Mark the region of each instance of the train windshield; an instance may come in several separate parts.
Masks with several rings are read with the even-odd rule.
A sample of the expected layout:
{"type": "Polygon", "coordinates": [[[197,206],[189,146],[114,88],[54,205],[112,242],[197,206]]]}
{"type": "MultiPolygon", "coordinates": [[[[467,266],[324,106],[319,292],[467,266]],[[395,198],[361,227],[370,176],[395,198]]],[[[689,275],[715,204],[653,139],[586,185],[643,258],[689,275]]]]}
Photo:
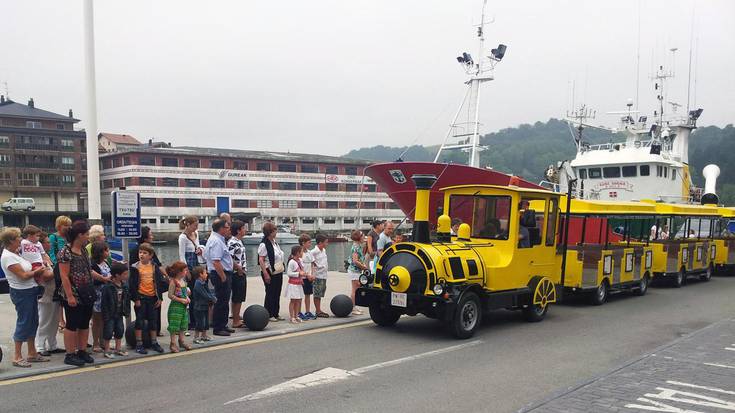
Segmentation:
{"type": "Polygon", "coordinates": [[[452,218],[459,218],[465,223],[471,223],[472,235],[473,238],[483,238],[507,240],[508,239],[511,205],[511,196],[505,196],[451,195],[450,200],[450,204],[449,213],[452,218]]]}

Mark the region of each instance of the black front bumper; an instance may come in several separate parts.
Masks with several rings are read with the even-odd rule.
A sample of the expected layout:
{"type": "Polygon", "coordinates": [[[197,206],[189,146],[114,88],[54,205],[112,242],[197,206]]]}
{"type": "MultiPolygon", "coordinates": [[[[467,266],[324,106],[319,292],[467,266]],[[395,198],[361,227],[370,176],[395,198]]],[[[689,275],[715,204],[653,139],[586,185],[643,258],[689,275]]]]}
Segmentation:
{"type": "Polygon", "coordinates": [[[453,314],[456,307],[455,301],[450,297],[446,299],[438,296],[429,296],[421,294],[407,294],[406,307],[395,306],[391,305],[391,291],[370,287],[359,287],[356,293],[356,305],[365,307],[376,306],[396,311],[402,314],[414,315],[421,313],[431,318],[444,319],[450,319],[453,314]]]}

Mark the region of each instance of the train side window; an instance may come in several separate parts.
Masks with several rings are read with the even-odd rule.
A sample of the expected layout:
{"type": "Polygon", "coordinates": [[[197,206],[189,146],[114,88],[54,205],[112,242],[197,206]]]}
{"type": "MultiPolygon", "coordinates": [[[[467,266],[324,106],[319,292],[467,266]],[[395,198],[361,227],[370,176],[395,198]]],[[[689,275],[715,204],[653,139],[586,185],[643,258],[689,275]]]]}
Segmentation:
{"type": "Polygon", "coordinates": [[[649,176],[650,174],[650,166],[648,165],[641,165],[640,168],[640,176],[649,176]]]}
{"type": "Polygon", "coordinates": [[[579,177],[581,179],[587,179],[587,170],[585,169],[579,169],[579,173],[578,171],[579,177]]]}
{"type": "Polygon", "coordinates": [[[556,236],[556,227],[558,208],[558,200],[554,198],[549,201],[548,215],[546,229],[546,241],[545,246],[553,246],[555,242],[556,236]]]}
{"type": "Polygon", "coordinates": [[[511,197],[507,196],[484,196],[462,195],[452,195],[450,198],[450,209],[449,213],[452,218],[458,218],[465,222],[471,222],[472,238],[481,238],[507,240],[510,220],[511,204],[511,197]]]}
{"type": "Polygon", "coordinates": [[[589,168],[588,171],[588,175],[590,179],[600,179],[602,176],[601,169],[599,168],[589,168]]]}

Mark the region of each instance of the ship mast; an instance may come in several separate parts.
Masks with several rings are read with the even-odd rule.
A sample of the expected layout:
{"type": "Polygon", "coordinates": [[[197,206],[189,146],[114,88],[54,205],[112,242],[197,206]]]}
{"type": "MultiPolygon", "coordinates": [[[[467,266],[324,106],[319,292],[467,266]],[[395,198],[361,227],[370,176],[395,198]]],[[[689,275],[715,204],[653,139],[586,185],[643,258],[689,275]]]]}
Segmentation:
{"type": "Polygon", "coordinates": [[[480,152],[485,149],[480,143],[480,84],[494,79],[492,72],[496,64],[502,60],[507,48],[504,44],[499,44],[497,48],[491,50],[490,55],[486,56],[484,45],[485,15],[487,0],[483,1],[480,23],[477,27],[478,47],[478,61],[476,62],[470,54],[466,52],[456,58],[470,78],[464,83],[468,85],[463,101],[455,115],[443,142],[433,162],[439,162],[442,151],[459,149],[469,153],[468,166],[480,167],[480,152]],[[459,140],[453,144],[447,144],[447,140],[451,137],[459,140]]]}

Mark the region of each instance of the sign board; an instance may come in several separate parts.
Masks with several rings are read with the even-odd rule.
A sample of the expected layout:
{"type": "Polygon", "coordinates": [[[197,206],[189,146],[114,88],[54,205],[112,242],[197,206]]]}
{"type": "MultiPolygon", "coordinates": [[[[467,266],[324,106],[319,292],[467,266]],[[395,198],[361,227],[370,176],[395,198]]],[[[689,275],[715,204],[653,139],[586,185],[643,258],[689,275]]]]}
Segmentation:
{"type": "Polygon", "coordinates": [[[112,191],[112,227],[113,237],[118,238],[139,238],[141,235],[141,221],[140,198],[140,194],[132,191],[121,191],[112,191]]]}

